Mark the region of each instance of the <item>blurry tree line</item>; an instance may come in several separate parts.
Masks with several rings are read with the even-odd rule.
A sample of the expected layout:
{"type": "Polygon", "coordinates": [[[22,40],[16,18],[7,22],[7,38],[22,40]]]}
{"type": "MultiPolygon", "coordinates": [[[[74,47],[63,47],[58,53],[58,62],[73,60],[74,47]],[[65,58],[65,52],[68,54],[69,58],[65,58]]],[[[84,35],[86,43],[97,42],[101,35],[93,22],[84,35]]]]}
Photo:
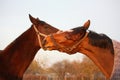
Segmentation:
{"type": "Polygon", "coordinates": [[[64,80],[65,78],[65,76],[74,76],[72,75],[77,76],[81,75],[89,77],[93,76],[93,74],[99,73],[103,74],[102,73],[98,68],[89,58],[85,56],[86,57],[84,57],[82,62],[78,61],[69,62],[68,60],[64,60],[56,63],[52,65],[52,66],[48,68],[44,68],[40,65],[43,65],[37,62],[38,61],[33,60],[32,64],[30,65],[26,72],[26,74],[35,74],[33,75],[38,74],[48,74],[52,73],[56,74],[59,78],[59,80],[64,80]]]}

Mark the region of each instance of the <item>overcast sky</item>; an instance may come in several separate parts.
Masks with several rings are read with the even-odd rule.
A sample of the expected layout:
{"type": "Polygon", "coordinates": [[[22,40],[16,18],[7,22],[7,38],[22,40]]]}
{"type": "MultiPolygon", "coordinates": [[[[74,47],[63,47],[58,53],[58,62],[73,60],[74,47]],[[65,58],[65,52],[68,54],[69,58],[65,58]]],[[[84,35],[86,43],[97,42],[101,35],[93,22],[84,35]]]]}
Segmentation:
{"type": "MultiPolygon", "coordinates": [[[[31,26],[31,23],[29,19],[28,14],[30,14],[35,17],[40,17],[38,18],[52,25],[53,26],[62,30],[66,30],[82,25],[86,21],[89,19],[91,20],[91,24],[89,30],[92,30],[99,33],[103,33],[107,35],[112,39],[114,39],[118,41],[120,41],[120,0],[0,0],[0,49],[3,49],[21,34],[31,26]]],[[[41,59],[47,59],[52,62],[68,58],[71,60],[76,59],[80,60],[79,59],[81,58],[81,54],[78,53],[77,55],[69,56],[68,55],[63,53],[59,53],[58,51],[48,51],[46,52],[42,50],[40,50],[37,55],[36,59],[40,60],[41,59]]]]}

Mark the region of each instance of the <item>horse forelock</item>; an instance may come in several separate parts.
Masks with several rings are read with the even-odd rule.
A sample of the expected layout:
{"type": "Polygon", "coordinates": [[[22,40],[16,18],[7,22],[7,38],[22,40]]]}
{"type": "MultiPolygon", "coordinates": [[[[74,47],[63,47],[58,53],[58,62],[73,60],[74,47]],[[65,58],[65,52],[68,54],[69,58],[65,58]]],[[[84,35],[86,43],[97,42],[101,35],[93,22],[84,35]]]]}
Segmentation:
{"type": "Polygon", "coordinates": [[[64,31],[60,30],[55,33],[57,34],[62,33],[64,31]]]}
{"type": "Polygon", "coordinates": [[[72,28],[71,30],[68,30],[64,32],[73,32],[72,28]]]}

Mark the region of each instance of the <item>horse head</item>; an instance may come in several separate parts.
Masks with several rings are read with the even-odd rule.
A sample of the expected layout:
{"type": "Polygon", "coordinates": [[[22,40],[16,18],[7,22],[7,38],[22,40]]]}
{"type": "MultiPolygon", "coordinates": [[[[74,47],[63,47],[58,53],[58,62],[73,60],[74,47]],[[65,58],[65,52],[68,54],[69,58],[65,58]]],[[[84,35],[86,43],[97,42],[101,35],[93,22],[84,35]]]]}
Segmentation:
{"type": "Polygon", "coordinates": [[[43,21],[38,18],[35,18],[33,17],[29,14],[30,21],[32,22],[32,28],[33,26],[35,33],[36,31],[37,38],[38,36],[37,42],[40,42],[38,43],[39,45],[38,46],[42,47],[42,44],[41,43],[44,38],[45,36],[46,38],[46,35],[57,32],[58,30],[58,29],[43,21]]]}
{"type": "Polygon", "coordinates": [[[113,68],[114,56],[114,52],[112,40],[107,36],[104,34],[99,34],[89,30],[90,31],[87,31],[89,27],[90,23],[90,20],[88,20],[84,25],[80,27],[74,28],[68,31],[65,31],[57,33],[52,34],[47,36],[44,41],[43,46],[44,44],[44,49],[47,50],[56,50],[67,53],[68,54],[76,54],[74,53],[78,52],[82,53],[90,58],[101,70],[106,76],[108,79],[110,76],[113,68]]]}
{"type": "Polygon", "coordinates": [[[45,51],[46,49],[49,50],[60,50],[58,51],[69,53],[70,54],[78,52],[77,51],[75,48],[80,44],[77,44],[82,42],[82,40],[87,36],[86,32],[87,34],[87,29],[88,29],[90,24],[90,20],[88,20],[88,21],[83,24],[85,25],[75,28],[71,29],[71,30],[59,32],[58,34],[58,32],[54,34],[48,35],[45,39],[43,44],[44,46],[45,51]]]}

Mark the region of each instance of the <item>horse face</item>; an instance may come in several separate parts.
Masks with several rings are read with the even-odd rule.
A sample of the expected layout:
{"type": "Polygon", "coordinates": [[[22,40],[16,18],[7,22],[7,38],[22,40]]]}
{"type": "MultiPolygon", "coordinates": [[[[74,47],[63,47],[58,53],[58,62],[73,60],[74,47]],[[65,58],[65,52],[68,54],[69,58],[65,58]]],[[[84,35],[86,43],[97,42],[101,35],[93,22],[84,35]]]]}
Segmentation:
{"type": "Polygon", "coordinates": [[[70,45],[72,42],[72,40],[68,40],[67,37],[69,37],[69,36],[68,32],[63,32],[59,33],[53,34],[47,36],[43,41],[43,43],[44,49],[53,50],[59,49],[57,50],[61,51],[61,48],[63,48],[69,45],[68,44],[70,45]]]}
{"type": "Polygon", "coordinates": [[[30,20],[33,24],[34,25],[35,25],[39,32],[43,33],[44,34],[49,35],[50,33],[54,33],[58,31],[58,30],[59,29],[55,28],[47,23],[38,19],[39,18],[35,18],[30,15],[29,16],[30,20]]]}
{"type": "Polygon", "coordinates": [[[66,52],[65,48],[70,47],[71,47],[76,44],[79,40],[83,38],[86,32],[86,31],[88,28],[90,24],[90,23],[89,19],[82,27],[75,28],[68,31],[61,32],[59,33],[55,33],[52,35],[47,36],[44,41],[43,44],[45,51],[46,49],[49,50],[58,50],[64,52],[66,52]]]}
{"type": "Polygon", "coordinates": [[[30,20],[32,22],[32,27],[34,27],[34,30],[35,32],[38,33],[37,36],[38,36],[38,38],[36,38],[36,42],[35,43],[38,46],[42,47],[41,43],[42,43],[42,41],[46,35],[57,32],[58,30],[57,28],[55,28],[50,25],[47,23],[38,19],[38,18],[35,18],[30,15],[29,15],[30,20]],[[40,34],[39,33],[40,33],[40,34]],[[42,34],[42,35],[41,35],[42,34]]]}
{"type": "Polygon", "coordinates": [[[63,31],[65,32],[53,34],[52,35],[48,35],[43,41],[43,45],[45,50],[47,49],[48,50],[58,50],[64,52],[65,52],[64,49],[68,47],[72,46],[76,43],[79,38],[79,36],[78,38],[79,34],[74,35],[73,32],[75,31],[71,32],[63,31]]]}

